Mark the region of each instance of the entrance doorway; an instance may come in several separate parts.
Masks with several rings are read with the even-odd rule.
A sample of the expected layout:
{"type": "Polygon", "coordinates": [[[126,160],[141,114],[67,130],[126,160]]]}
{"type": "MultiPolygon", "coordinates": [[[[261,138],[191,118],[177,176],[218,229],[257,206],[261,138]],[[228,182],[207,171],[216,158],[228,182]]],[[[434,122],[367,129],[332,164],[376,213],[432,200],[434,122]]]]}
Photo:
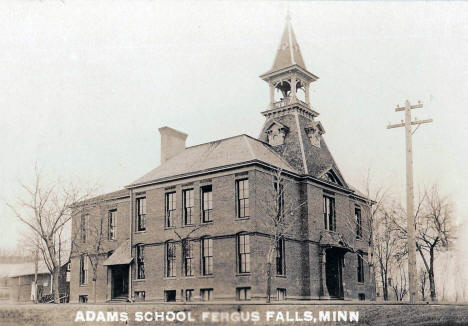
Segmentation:
{"type": "Polygon", "coordinates": [[[343,262],[344,255],[341,249],[330,248],[326,252],[326,284],[330,297],[335,298],[341,299],[344,297],[342,276],[343,262]]]}
{"type": "Polygon", "coordinates": [[[111,295],[112,299],[119,297],[128,296],[128,285],[129,269],[129,265],[115,265],[111,267],[112,285],[111,287],[112,291],[111,295]]]}

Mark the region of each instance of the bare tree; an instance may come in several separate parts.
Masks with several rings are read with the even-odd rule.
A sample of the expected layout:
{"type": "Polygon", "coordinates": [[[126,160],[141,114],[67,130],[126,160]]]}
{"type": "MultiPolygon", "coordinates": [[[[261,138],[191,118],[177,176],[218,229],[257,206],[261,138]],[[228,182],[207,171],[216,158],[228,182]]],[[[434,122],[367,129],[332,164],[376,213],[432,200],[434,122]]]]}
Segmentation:
{"type": "Polygon", "coordinates": [[[293,195],[293,180],[287,177],[283,169],[272,166],[271,173],[271,186],[266,188],[265,198],[258,202],[265,213],[265,218],[262,222],[263,226],[267,232],[268,242],[268,250],[266,258],[266,272],[267,276],[266,299],[267,304],[271,302],[272,274],[273,274],[272,267],[277,256],[278,250],[282,249],[280,245],[290,233],[294,226],[301,222],[299,218],[295,217],[297,212],[307,203],[305,201],[297,200],[297,197],[293,195]]]}
{"type": "Polygon", "coordinates": [[[427,275],[427,271],[424,267],[424,269],[420,269],[419,274],[419,281],[421,297],[422,301],[425,301],[426,299],[425,293],[427,285],[427,279],[428,279],[427,275]]]}
{"type": "Polygon", "coordinates": [[[399,255],[400,248],[398,244],[399,240],[397,233],[393,227],[394,216],[395,212],[391,209],[387,209],[382,207],[379,215],[375,215],[375,225],[374,236],[375,234],[374,246],[375,260],[377,265],[377,269],[382,287],[383,295],[385,301],[389,300],[389,295],[388,290],[389,284],[388,280],[391,274],[391,268],[399,255]]]}
{"type": "Polygon", "coordinates": [[[364,261],[368,263],[370,274],[374,281],[377,276],[380,276],[384,300],[388,300],[388,286],[387,282],[388,272],[388,267],[395,251],[395,238],[390,221],[390,216],[393,212],[385,207],[388,200],[388,189],[380,186],[375,189],[371,183],[370,171],[368,171],[365,181],[365,192],[362,196],[365,204],[359,212],[361,216],[351,214],[347,214],[345,218],[345,227],[347,231],[344,236],[346,245],[350,251],[360,256],[364,261]],[[368,254],[364,255],[362,249],[362,243],[367,245],[368,254]]]}
{"type": "Polygon", "coordinates": [[[407,272],[405,268],[407,264],[404,260],[399,260],[392,270],[392,274],[394,277],[392,278],[393,282],[392,282],[391,286],[393,290],[397,301],[402,301],[408,292],[407,272]]]}
{"type": "MultiPolygon", "coordinates": [[[[187,273],[189,272],[186,265],[186,259],[192,254],[193,248],[193,235],[200,229],[206,226],[206,224],[202,224],[195,226],[185,233],[183,228],[177,229],[176,227],[173,231],[181,245],[181,273],[185,274],[184,276],[188,276],[187,273]]],[[[187,301],[186,300],[186,296],[182,295],[183,302],[187,301]]],[[[185,277],[182,277],[181,280],[185,283],[185,277]]],[[[182,288],[186,288],[183,285],[182,288]]]]}
{"type": "Polygon", "coordinates": [[[112,239],[112,232],[116,232],[109,229],[109,212],[111,208],[108,204],[104,196],[100,196],[91,200],[78,203],[74,205],[77,225],[75,225],[75,229],[80,231],[74,233],[72,241],[72,254],[82,256],[86,258],[91,266],[94,303],[97,299],[96,287],[97,273],[102,259],[106,258],[108,253],[108,248],[105,244],[105,240],[112,239]]]}
{"type": "MultiPolygon", "coordinates": [[[[454,240],[454,236],[451,225],[453,210],[453,206],[448,197],[442,197],[439,193],[437,186],[435,185],[425,190],[420,196],[415,214],[416,246],[428,275],[431,301],[437,301],[434,267],[436,256],[440,251],[448,249],[454,240]]],[[[395,220],[395,224],[402,238],[406,239],[407,231],[402,217],[395,220]]],[[[402,212],[401,216],[405,216],[402,212]]]]}
{"type": "Polygon", "coordinates": [[[53,276],[53,286],[54,302],[57,303],[59,298],[59,286],[58,288],[60,269],[61,265],[66,261],[63,260],[64,248],[64,237],[63,232],[71,218],[71,210],[70,206],[74,203],[82,200],[87,197],[87,193],[72,185],[67,185],[60,182],[46,182],[36,166],[33,180],[31,185],[21,184],[22,188],[25,192],[25,198],[18,198],[17,203],[9,203],[8,205],[20,221],[27,225],[30,229],[40,240],[38,246],[46,265],[53,276]]]}

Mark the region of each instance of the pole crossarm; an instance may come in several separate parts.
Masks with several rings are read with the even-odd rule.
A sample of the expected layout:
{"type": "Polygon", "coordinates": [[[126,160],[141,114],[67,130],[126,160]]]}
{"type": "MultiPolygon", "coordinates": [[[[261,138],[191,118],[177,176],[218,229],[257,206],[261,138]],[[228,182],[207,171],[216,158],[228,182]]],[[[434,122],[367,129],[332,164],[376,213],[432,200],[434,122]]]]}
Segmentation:
{"type": "MultiPolygon", "coordinates": [[[[416,120],[411,122],[411,125],[419,125],[421,124],[433,122],[433,119],[427,119],[423,120],[416,120]]],[[[390,125],[387,126],[387,129],[389,129],[401,127],[405,127],[405,123],[403,121],[402,123],[390,125]]]]}
{"type": "MultiPolygon", "coordinates": [[[[423,104],[421,103],[419,103],[415,105],[410,105],[409,109],[423,108],[423,104]]],[[[404,111],[406,110],[406,107],[400,107],[398,104],[396,108],[395,107],[395,112],[404,111]]]]}

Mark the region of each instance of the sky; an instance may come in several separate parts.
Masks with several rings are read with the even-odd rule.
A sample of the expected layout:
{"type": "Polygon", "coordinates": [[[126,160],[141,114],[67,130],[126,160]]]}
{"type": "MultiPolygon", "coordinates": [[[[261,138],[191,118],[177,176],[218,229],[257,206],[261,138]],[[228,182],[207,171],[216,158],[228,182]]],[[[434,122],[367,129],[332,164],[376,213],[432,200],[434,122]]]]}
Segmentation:
{"type": "MultiPolygon", "coordinates": [[[[434,123],[422,125],[413,136],[415,189],[438,183],[442,193],[451,197],[456,207],[455,217],[459,222],[468,221],[468,188],[463,185],[468,179],[467,159],[468,47],[468,2],[338,2],[214,1],[169,2],[163,1],[23,1],[0,2],[0,194],[0,229],[5,230],[0,238],[0,247],[14,247],[23,228],[6,205],[21,195],[20,182],[31,182],[35,161],[50,178],[60,178],[84,184],[97,184],[101,192],[117,190],[137,179],[160,163],[160,139],[157,129],[166,125],[188,133],[188,146],[242,134],[258,137],[264,120],[260,112],[267,109],[269,92],[267,84],[257,77],[271,68],[284,26],[288,8],[307,69],[321,78],[311,85],[311,101],[326,131],[324,137],[342,173],[350,184],[361,188],[369,169],[373,186],[388,188],[403,199],[405,187],[404,129],[385,129],[389,123],[399,123],[404,113],[393,111],[396,105],[420,100],[425,106],[412,112],[418,119],[434,118],[434,123]]],[[[461,238],[458,244],[468,250],[468,240],[461,238]]]]}

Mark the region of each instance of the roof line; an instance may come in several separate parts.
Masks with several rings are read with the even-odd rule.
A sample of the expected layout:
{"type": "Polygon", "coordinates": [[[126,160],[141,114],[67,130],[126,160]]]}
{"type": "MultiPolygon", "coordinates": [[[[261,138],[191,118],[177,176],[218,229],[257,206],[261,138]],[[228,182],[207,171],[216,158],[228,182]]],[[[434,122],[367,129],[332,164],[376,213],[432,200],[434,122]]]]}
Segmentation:
{"type": "Polygon", "coordinates": [[[290,18],[288,19],[287,20],[288,33],[289,39],[289,45],[291,58],[291,62],[294,64],[296,64],[296,62],[294,56],[292,40],[291,25],[290,18]]]}
{"type": "MultiPolygon", "coordinates": [[[[246,134],[238,134],[240,135],[236,135],[220,139],[199,144],[193,145],[185,148],[188,149],[192,148],[209,144],[218,142],[223,141],[234,138],[244,136],[246,136],[250,138],[255,139],[253,137],[246,134]]],[[[257,138],[256,140],[258,140],[257,138]]]]}
{"type": "MultiPolygon", "coordinates": [[[[211,168],[203,170],[195,171],[183,174],[181,174],[160,178],[137,184],[131,184],[124,187],[127,189],[131,189],[139,187],[146,186],[158,183],[167,182],[175,180],[207,174],[215,172],[228,170],[236,168],[241,167],[258,164],[259,165],[271,166],[271,165],[263,161],[257,159],[253,159],[253,160],[237,163],[221,166],[211,168]]],[[[293,170],[288,172],[298,175],[298,172],[293,170]]]]}

